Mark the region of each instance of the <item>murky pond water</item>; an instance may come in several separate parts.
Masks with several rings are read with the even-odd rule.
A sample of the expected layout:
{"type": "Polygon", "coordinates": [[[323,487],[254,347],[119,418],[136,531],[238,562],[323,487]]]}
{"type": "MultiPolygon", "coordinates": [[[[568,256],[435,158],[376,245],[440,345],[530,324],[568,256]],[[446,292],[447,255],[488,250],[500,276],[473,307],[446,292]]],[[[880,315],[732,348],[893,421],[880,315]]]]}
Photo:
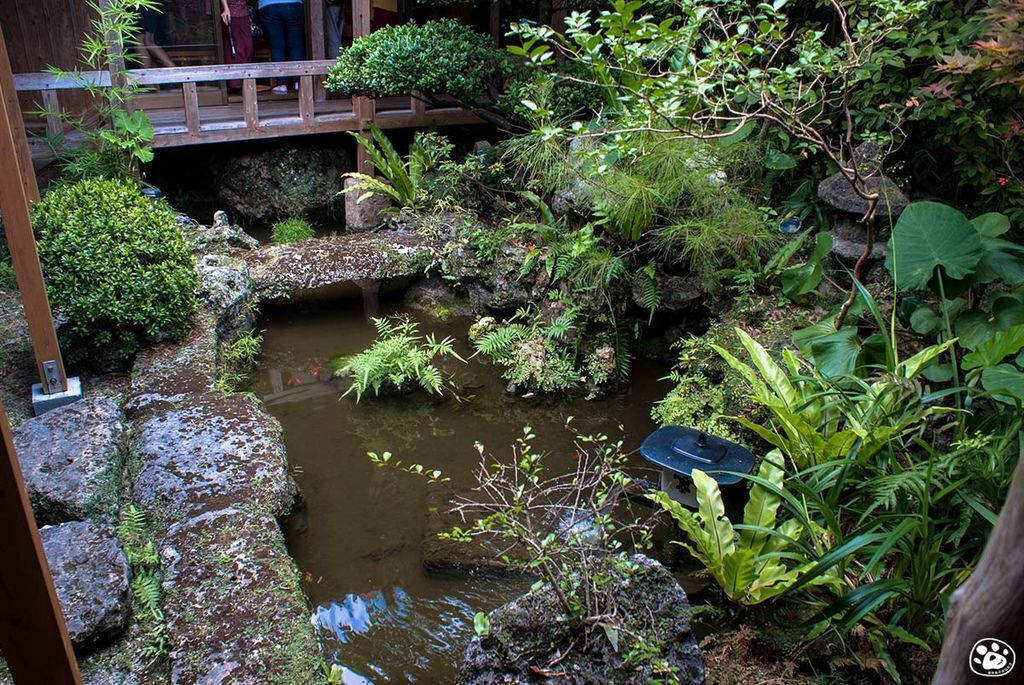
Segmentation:
{"type": "MultiPolygon", "coordinates": [[[[670,385],[659,379],[667,369],[636,360],[630,390],[600,401],[523,399],[506,395],[500,370],[479,357],[451,368],[472,399],[461,403],[417,393],[398,398],[339,399],[345,384],[327,381],[329,357],[361,351],[375,338],[372,325],[365,321],[359,301],[296,306],[267,313],[261,324],[265,341],[257,391],[283,426],[288,455],[304,497],[304,506],[284,522],[289,549],[305,576],[305,588],[317,610],[314,617],[327,658],[374,682],[453,683],[463,649],[471,634],[473,613],[500,605],[524,590],[528,581],[467,575],[441,576],[424,571],[423,548],[428,516],[427,487],[420,479],[372,465],[366,451],[392,451],[397,458],[444,470],[459,485],[469,484],[479,457],[473,443],[480,441],[496,456],[505,456],[525,425],[531,425],[538,436],[534,446],[550,452],[550,468],[569,468],[573,434],[564,427],[566,417],[573,415],[576,432],[620,435],[624,426],[626,450],[634,451],[655,426],[649,416],[652,403],[663,396],[670,385]]],[[[459,338],[459,352],[468,357],[467,320],[449,322],[421,321],[421,330],[459,338]]],[[[396,306],[384,303],[384,314],[397,311],[396,306]]]]}

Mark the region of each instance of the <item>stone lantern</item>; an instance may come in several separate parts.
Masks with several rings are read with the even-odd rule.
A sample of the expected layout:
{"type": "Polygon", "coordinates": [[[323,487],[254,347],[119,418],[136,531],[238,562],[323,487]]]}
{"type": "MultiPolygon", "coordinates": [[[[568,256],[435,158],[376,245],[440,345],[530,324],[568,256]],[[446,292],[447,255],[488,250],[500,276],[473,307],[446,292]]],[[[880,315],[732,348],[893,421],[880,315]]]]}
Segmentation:
{"type": "MultiPolygon", "coordinates": [[[[818,196],[841,214],[834,223],[830,231],[832,239],[832,252],[843,262],[851,265],[857,262],[866,249],[867,229],[861,221],[868,209],[868,201],[858,195],[850,181],[841,173],[837,173],[822,180],[818,187],[818,196]]],[[[885,255],[885,242],[879,239],[892,225],[910,201],[893,180],[880,172],[880,151],[877,144],[869,141],[862,144],[853,151],[860,176],[867,177],[867,187],[880,195],[876,211],[876,233],[870,256],[871,260],[882,259],[885,255]]]]}

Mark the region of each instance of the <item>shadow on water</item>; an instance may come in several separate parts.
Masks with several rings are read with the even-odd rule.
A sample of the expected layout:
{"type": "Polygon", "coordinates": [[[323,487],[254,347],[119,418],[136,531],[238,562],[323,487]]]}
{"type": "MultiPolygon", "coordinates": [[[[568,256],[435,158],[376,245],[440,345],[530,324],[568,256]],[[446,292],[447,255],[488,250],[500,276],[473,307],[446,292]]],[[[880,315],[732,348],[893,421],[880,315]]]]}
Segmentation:
{"type": "MultiPolygon", "coordinates": [[[[426,484],[412,476],[374,467],[365,452],[392,451],[398,459],[444,470],[458,489],[468,487],[479,456],[473,445],[479,440],[497,457],[505,457],[524,426],[530,425],[538,437],[534,446],[549,453],[550,469],[568,469],[573,461],[572,433],[564,427],[566,418],[574,415],[575,433],[625,435],[625,449],[635,451],[646,434],[656,427],[649,416],[651,404],[664,395],[670,385],[660,380],[667,369],[638,359],[634,364],[630,389],[600,401],[524,399],[507,395],[499,370],[479,357],[450,367],[471,399],[463,403],[416,393],[397,398],[339,399],[346,384],[329,379],[329,358],[359,352],[374,340],[373,326],[364,319],[359,299],[342,302],[299,305],[267,312],[260,326],[264,329],[263,359],[257,391],[282,424],[289,457],[305,500],[301,508],[284,522],[289,549],[304,575],[306,590],[316,609],[313,618],[329,663],[340,663],[352,671],[346,682],[363,682],[356,673],[373,682],[453,683],[464,647],[472,634],[473,614],[502,604],[527,589],[529,580],[475,575],[439,576],[424,571],[422,549],[428,514],[426,484]]],[[[469,320],[447,322],[421,321],[422,331],[457,337],[462,356],[471,354],[465,338],[469,320]]],[[[384,314],[400,312],[397,303],[385,301],[381,306],[384,314]]]]}

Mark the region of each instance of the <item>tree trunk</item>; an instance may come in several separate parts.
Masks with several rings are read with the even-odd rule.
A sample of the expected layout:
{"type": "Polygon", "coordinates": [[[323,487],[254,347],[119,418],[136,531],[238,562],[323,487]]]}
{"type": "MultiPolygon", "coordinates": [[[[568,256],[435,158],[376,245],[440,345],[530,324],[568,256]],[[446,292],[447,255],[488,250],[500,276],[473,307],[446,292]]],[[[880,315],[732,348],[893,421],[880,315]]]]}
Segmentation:
{"type": "Polygon", "coordinates": [[[983,677],[972,672],[969,660],[973,658],[972,651],[978,641],[987,638],[995,638],[1011,646],[1019,659],[1024,657],[1024,467],[1018,464],[1007,498],[976,569],[969,579],[953,594],[949,607],[944,641],[933,685],[989,684],[994,685],[1024,682],[1024,665],[1017,663],[1010,672],[998,677],[983,677]]]}

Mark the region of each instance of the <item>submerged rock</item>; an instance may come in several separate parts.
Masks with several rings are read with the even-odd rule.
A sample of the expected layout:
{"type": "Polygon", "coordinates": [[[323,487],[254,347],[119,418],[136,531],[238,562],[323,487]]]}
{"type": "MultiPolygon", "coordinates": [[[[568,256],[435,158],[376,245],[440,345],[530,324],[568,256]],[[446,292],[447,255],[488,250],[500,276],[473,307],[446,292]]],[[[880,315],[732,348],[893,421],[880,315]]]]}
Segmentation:
{"type": "Polygon", "coordinates": [[[204,513],[171,526],[162,540],[160,552],[164,575],[164,611],[167,617],[171,683],[185,685],[196,683],[230,683],[234,685],[299,684],[315,681],[319,656],[306,604],[292,560],[286,551],[278,524],[272,516],[230,508],[204,513]]]}
{"type": "MultiPolygon", "coordinates": [[[[586,685],[593,683],[649,683],[667,677],[668,673],[657,671],[651,658],[628,664],[624,657],[636,640],[625,630],[617,631],[618,650],[600,628],[592,626],[586,640],[581,627],[573,627],[562,619],[554,593],[545,585],[489,613],[491,631],[487,636],[474,638],[466,650],[459,681],[464,685],[485,685],[557,682],[561,684],[586,685]]],[[[608,593],[615,598],[617,614],[629,630],[646,637],[647,647],[656,649],[663,664],[671,669],[674,681],[686,685],[698,685],[705,682],[704,663],[689,624],[691,610],[685,593],[668,571],[657,562],[642,555],[635,555],[628,560],[635,566],[629,575],[610,569],[614,579],[608,593]]]]}
{"type": "Polygon", "coordinates": [[[135,500],[154,516],[159,524],[221,508],[238,507],[270,515],[283,515],[291,509],[297,489],[287,469],[287,459],[278,421],[264,409],[261,402],[251,395],[212,392],[200,397],[191,397],[175,407],[155,414],[136,427],[132,448],[139,464],[133,492],[135,500]]]}
{"type": "Polygon", "coordinates": [[[90,518],[114,520],[117,514],[121,444],[125,430],[123,413],[117,402],[105,397],[90,397],[58,408],[20,424],[12,433],[21,468],[37,520],[45,525],[90,518]]]}
{"type": "Polygon", "coordinates": [[[77,647],[90,647],[114,637],[126,627],[131,612],[130,599],[129,564],[119,542],[116,529],[110,525],[91,522],[70,522],[55,526],[44,527],[39,532],[72,643],[77,647]]]}
{"type": "Polygon", "coordinates": [[[464,520],[458,512],[452,511],[453,503],[448,490],[440,485],[429,485],[427,496],[427,516],[421,552],[424,570],[431,574],[449,575],[453,573],[468,574],[493,574],[502,575],[513,572],[512,568],[498,557],[503,553],[515,558],[523,558],[519,548],[499,549],[480,538],[476,538],[469,542],[457,541],[439,537],[440,533],[446,533],[457,527],[469,529],[474,522],[464,520]]]}

